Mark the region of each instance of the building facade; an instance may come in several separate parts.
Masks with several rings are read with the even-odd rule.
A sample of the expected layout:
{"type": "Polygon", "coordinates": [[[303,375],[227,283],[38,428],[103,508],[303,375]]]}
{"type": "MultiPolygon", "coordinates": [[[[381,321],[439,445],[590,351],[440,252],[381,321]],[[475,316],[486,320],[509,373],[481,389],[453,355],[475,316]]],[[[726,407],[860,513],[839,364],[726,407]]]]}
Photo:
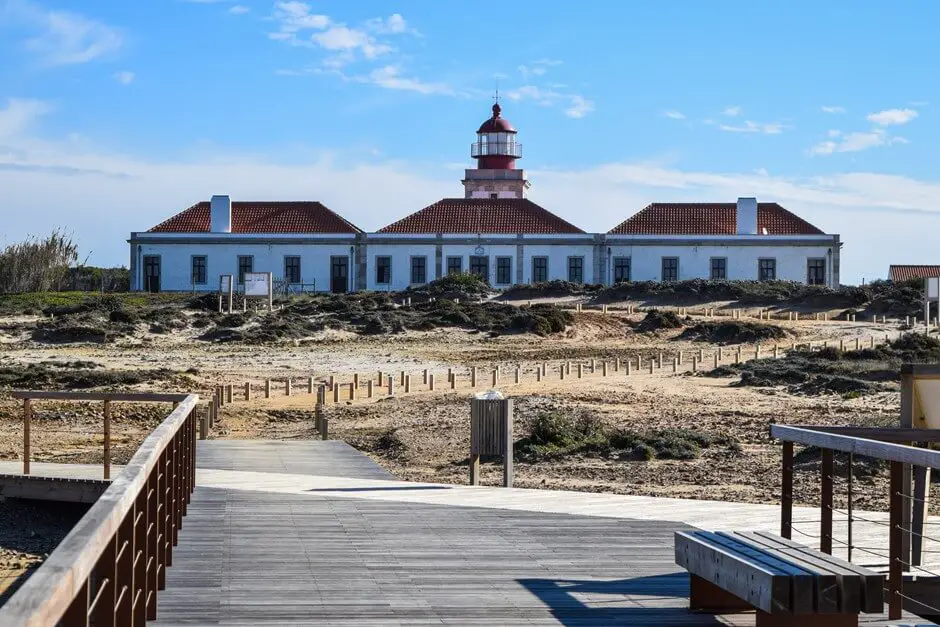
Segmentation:
{"type": "Polygon", "coordinates": [[[469,151],[477,167],[465,170],[463,198],[446,198],[368,234],[318,202],[233,202],[225,195],[194,205],[145,232],[130,234],[131,289],[153,291],[215,291],[223,274],[242,278],[245,272],[273,272],[277,282],[304,291],[399,290],[423,284],[449,274],[469,272],[484,277],[496,288],[560,279],[574,282],[609,284],[624,281],[673,281],[697,278],[723,280],[786,280],[833,286],[839,285],[840,236],[828,234],[777,204],[759,202],[754,198],[739,198],[736,203],[653,203],[606,233],[590,234],[526,198],[530,185],[523,169],[515,167],[523,152],[515,129],[502,115],[499,103],[479,129],[469,151]]]}

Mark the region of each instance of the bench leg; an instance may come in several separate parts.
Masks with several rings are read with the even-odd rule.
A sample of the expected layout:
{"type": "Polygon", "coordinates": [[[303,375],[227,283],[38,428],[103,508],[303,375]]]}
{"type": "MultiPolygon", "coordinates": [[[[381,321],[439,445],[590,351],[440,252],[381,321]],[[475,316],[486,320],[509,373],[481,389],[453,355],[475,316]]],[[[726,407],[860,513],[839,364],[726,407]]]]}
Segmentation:
{"type": "Polygon", "coordinates": [[[695,575],[690,575],[690,609],[694,611],[714,613],[728,613],[753,610],[752,606],[745,601],[702,578],[695,575]]]}
{"type": "Polygon", "coordinates": [[[757,612],[756,627],[858,627],[858,614],[801,614],[797,615],[777,614],[771,614],[758,610],[757,612]]]}

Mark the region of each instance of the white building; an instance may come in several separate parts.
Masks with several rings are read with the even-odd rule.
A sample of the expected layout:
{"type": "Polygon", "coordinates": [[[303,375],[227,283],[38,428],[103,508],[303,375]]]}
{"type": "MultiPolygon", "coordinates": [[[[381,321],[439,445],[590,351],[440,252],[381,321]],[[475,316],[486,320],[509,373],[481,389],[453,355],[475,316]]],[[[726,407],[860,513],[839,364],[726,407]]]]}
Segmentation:
{"type": "Polygon", "coordinates": [[[775,203],[758,203],[755,198],[739,198],[737,203],[653,203],[605,234],[589,234],[526,198],[529,183],[515,162],[522,156],[516,130],[502,115],[498,102],[491,117],[482,124],[470,149],[478,167],[464,171],[464,198],[445,198],[372,233],[365,233],[318,202],[231,202],[228,196],[217,196],[189,208],[148,231],[130,234],[132,290],[216,291],[221,274],[241,277],[246,272],[272,272],[276,279],[311,291],[400,290],[458,272],[478,273],[496,287],[560,279],[576,282],[610,284],[618,281],[709,279],[787,280],[835,286],[839,285],[840,236],[826,233],[775,203]]]}

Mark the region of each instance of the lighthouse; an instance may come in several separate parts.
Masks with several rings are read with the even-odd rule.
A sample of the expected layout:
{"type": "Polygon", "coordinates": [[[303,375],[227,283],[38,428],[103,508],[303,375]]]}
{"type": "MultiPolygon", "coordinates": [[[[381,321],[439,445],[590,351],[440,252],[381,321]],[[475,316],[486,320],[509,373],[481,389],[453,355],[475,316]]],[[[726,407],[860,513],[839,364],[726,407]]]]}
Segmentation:
{"type": "Polygon", "coordinates": [[[483,122],[476,133],[477,139],[471,145],[471,157],[477,161],[477,168],[465,170],[465,176],[462,182],[465,189],[465,198],[501,199],[516,198],[525,198],[525,193],[529,186],[523,169],[516,169],[516,160],[522,157],[522,145],[517,142],[517,132],[508,120],[501,116],[501,107],[498,100],[492,107],[492,117],[483,122]]]}

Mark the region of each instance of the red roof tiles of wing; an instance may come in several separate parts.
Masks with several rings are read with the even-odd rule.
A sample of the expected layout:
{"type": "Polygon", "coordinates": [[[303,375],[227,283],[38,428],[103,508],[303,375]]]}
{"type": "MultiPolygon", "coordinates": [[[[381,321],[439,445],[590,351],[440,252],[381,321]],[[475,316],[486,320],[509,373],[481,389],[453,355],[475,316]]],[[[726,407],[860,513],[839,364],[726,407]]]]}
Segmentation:
{"type": "Polygon", "coordinates": [[[421,234],[430,233],[551,234],[583,234],[584,231],[527,199],[480,199],[448,198],[439,201],[394,223],[379,229],[379,233],[421,234]]]}
{"type": "MultiPolygon", "coordinates": [[[[232,202],[232,233],[240,234],[291,233],[361,233],[360,229],[317,201],[262,202],[232,202]]],[[[152,228],[148,232],[199,233],[210,233],[210,202],[204,201],[194,205],[152,228]]]]}
{"type": "Polygon", "coordinates": [[[890,280],[900,282],[916,279],[931,278],[940,277],[940,266],[936,265],[891,265],[889,268],[890,280]]]}
{"type": "MultiPolygon", "coordinates": [[[[610,231],[611,234],[672,235],[736,235],[736,203],[652,203],[610,231]]],[[[775,203],[758,203],[757,229],[759,234],[776,235],[823,235],[823,231],[775,203]]]]}

